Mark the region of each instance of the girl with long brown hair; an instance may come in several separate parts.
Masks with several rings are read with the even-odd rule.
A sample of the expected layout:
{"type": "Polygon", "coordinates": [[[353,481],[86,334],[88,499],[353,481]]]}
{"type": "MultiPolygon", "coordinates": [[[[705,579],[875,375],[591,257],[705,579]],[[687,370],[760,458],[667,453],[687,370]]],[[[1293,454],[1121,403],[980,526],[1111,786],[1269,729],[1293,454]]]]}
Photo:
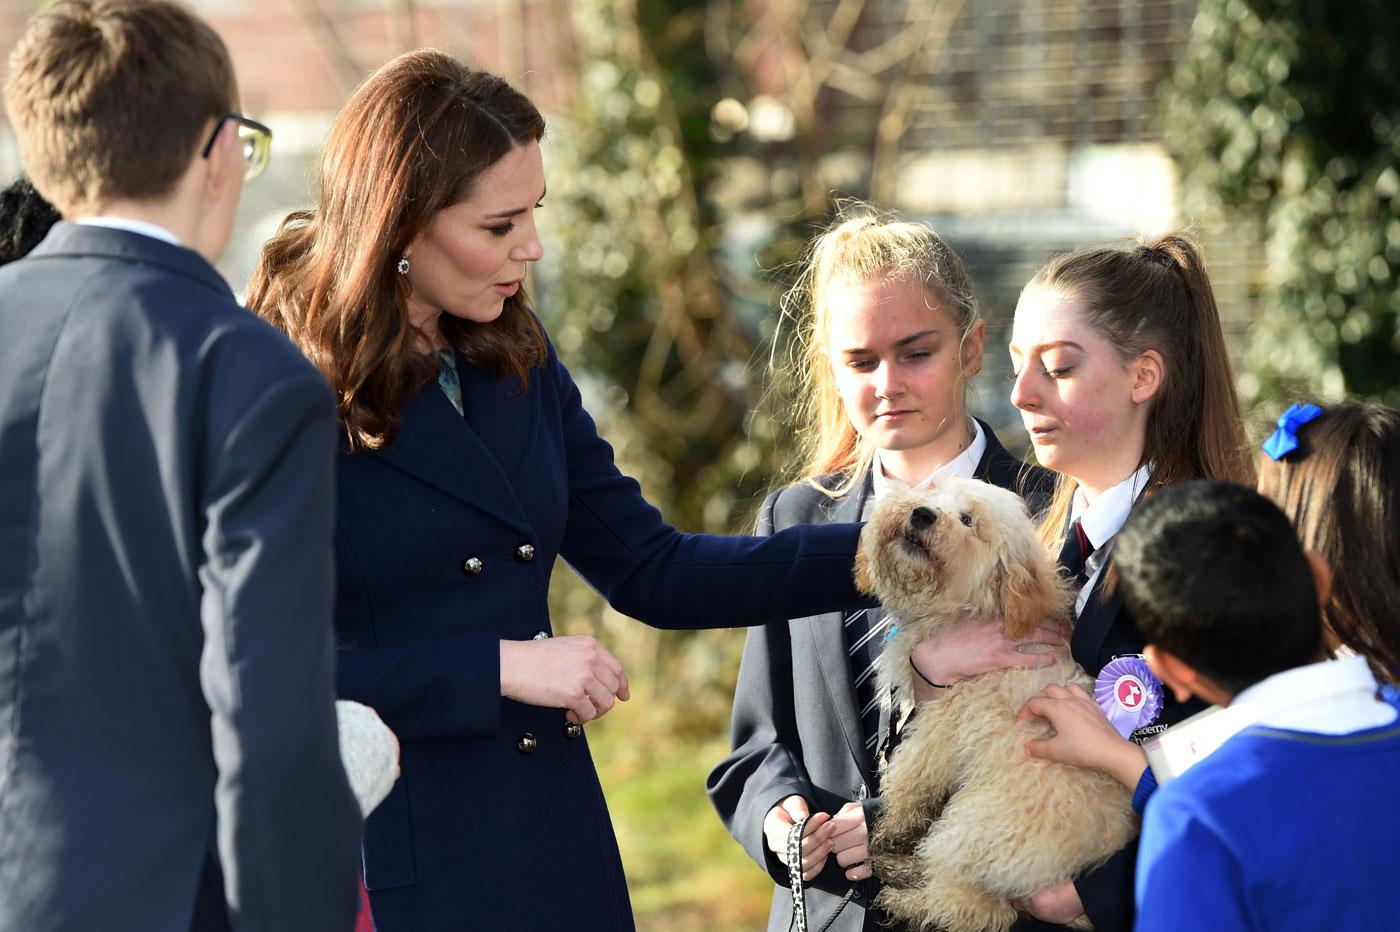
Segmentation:
{"type": "Polygon", "coordinates": [[[618,660],[587,636],[553,638],[546,604],[550,573],[561,555],[618,610],[658,626],[677,629],[737,625],[860,607],[851,572],[858,526],[800,527],[765,539],[688,535],[669,527],[616,466],[523,292],[527,265],[542,256],[534,218],[546,191],[539,143],[545,125],[534,105],[505,82],[435,51],[416,51],[393,60],[367,79],[339,114],[325,146],[317,207],[291,215],[263,253],[248,293],[253,310],[288,334],[325,375],[339,404],[343,446],[337,469],[337,624],[339,693],[375,708],[401,739],[401,779],[366,823],[363,870],[380,930],[628,930],[633,924],[620,857],[582,727],[629,694],[618,660]]]}
{"type": "MultiPolygon", "coordinates": [[[[1123,687],[1122,702],[1108,711],[1123,732],[1141,740],[1194,711],[1174,701],[1139,660],[1144,642],[1113,583],[1111,542],[1136,502],[1160,488],[1186,479],[1219,478],[1252,484],[1253,470],[1243,433],[1241,412],[1214,295],[1198,248],[1183,235],[1172,233],[1132,248],[1100,247],[1075,252],[1049,261],[1023,289],[1015,314],[1010,350],[1016,375],[1010,399],[1019,408],[1039,462],[1059,473],[1056,491],[1041,527],[1042,539],[1060,552],[1062,564],[1078,585],[1071,653],[1089,674],[1123,687]]],[[[1027,899],[1022,907],[1040,920],[1062,924],[1086,913],[1097,930],[1132,928],[1134,845],[1083,877],[1027,899]]]]}
{"type": "Polygon", "coordinates": [[[1304,548],[1322,555],[1332,570],[1331,596],[1323,609],[1324,633],[1330,652],[1350,651],[1366,657],[1380,681],[1400,685],[1400,491],[1400,411],[1379,404],[1354,402],[1310,407],[1316,413],[1303,423],[1290,424],[1287,414],[1280,419],[1279,431],[1292,439],[1291,449],[1260,455],[1258,489],[1291,517],[1304,548]]]}

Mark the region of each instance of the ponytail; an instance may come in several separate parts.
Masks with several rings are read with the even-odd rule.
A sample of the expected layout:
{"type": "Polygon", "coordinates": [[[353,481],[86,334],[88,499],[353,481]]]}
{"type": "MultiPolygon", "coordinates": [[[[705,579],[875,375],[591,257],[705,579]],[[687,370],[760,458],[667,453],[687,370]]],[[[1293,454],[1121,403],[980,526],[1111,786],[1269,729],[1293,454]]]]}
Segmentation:
{"type": "MultiPolygon", "coordinates": [[[[1146,495],[1164,486],[1189,479],[1218,478],[1253,485],[1253,461],[1245,443],[1242,414],[1215,298],[1198,247],[1184,235],[1173,232],[1131,249],[1096,247],[1056,258],[1044,266],[1026,287],[1050,290],[1074,297],[1087,323],[1108,339],[1126,362],[1152,349],[1163,357],[1165,378],[1149,409],[1141,465],[1152,464],[1153,471],[1146,495]]],[[[1057,546],[1069,513],[1075,482],[1062,474],[1040,530],[1046,544],[1057,546]]]]}

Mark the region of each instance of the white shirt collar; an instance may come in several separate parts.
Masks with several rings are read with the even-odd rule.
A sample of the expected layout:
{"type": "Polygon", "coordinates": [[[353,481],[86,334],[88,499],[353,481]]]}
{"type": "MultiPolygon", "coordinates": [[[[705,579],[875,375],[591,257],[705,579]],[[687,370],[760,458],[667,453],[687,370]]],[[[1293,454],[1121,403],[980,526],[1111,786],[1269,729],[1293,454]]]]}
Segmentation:
{"type": "Polygon", "coordinates": [[[1149,482],[1152,470],[1150,464],[1141,467],[1121,482],[1100,494],[1092,503],[1088,502],[1082,487],[1076,488],[1071,505],[1071,520],[1078,519],[1086,535],[1095,548],[1101,548],[1116,535],[1126,521],[1133,505],[1149,482]]]}
{"type": "Polygon", "coordinates": [[[148,222],[126,218],[110,216],[81,217],[73,222],[80,224],[121,230],[136,233],[160,240],[176,246],[182,246],[176,236],[164,227],[148,222]]]}
{"type": "Polygon", "coordinates": [[[1389,724],[1397,718],[1396,709],[1377,697],[1378,685],[1364,656],[1351,656],[1302,666],[1273,675],[1240,692],[1231,703],[1230,709],[1256,724],[1291,730],[1338,735],[1389,724]]]}
{"type": "MultiPolygon", "coordinates": [[[[973,435],[968,447],[953,459],[933,470],[923,481],[912,487],[927,488],[938,480],[950,476],[969,478],[973,476],[987,448],[987,440],[980,423],[974,418],[968,418],[973,435]]],[[[872,500],[877,502],[893,491],[911,488],[907,483],[885,473],[881,460],[880,450],[876,450],[872,465],[872,500]]]]}

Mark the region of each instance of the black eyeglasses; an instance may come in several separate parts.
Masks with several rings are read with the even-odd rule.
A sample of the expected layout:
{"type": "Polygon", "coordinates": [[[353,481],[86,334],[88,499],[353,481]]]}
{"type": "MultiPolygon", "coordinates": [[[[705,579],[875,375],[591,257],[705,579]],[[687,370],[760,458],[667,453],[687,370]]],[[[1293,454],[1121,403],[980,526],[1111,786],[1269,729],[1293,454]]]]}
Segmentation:
{"type": "Polygon", "coordinates": [[[201,153],[201,158],[207,158],[224,123],[230,120],[236,121],[239,125],[239,140],[245,167],[243,179],[245,184],[252,181],[262,174],[269,162],[272,131],[267,126],[238,113],[227,113],[218,119],[201,153]]]}

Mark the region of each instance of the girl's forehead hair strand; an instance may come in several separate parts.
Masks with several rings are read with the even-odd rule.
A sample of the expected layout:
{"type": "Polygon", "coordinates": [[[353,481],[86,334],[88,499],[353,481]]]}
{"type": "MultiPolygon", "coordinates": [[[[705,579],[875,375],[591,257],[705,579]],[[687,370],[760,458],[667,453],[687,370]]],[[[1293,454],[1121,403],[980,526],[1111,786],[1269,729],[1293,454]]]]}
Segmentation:
{"type": "Polygon", "coordinates": [[[916,281],[952,315],[960,333],[965,334],[981,317],[965,266],[938,234],[922,223],[874,217],[859,217],[840,222],[820,235],[814,243],[808,268],[810,296],[815,316],[825,315],[825,295],[833,285],[870,282],[878,279],[916,281]]]}

